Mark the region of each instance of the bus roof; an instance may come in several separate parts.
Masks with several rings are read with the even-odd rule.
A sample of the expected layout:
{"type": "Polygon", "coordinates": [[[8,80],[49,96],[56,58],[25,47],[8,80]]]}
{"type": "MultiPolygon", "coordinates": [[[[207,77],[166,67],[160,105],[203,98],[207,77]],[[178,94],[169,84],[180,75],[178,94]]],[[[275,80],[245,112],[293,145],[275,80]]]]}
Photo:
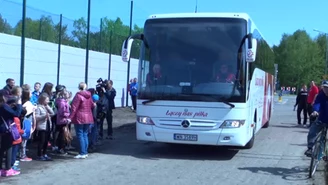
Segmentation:
{"type": "Polygon", "coordinates": [[[249,22],[250,19],[251,23],[252,32],[254,32],[255,29],[261,37],[265,40],[262,33],[260,32],[254,22],[251,18],[247,13],[243,13],[225,12],[205,12],[203,13],[180,13],[162,14],[154,14],[149,16],[148,19],[157,19],[166,18],[195,18],[200,17],[200,18],[204,17],[213,18],[217,17],[218,18],[241,18],[249,22]]]}
{"type": "Polygon", "coordinates": [[[156,14],[150,15],[148,19],[165,18],[183,18],[200,17],[218,17],[237,18],[242,18],[248,21],[250,18],[248,14],[246,13],[213,13],[207,12],[209,13],[181,13],[163,14],[156,14]]]}

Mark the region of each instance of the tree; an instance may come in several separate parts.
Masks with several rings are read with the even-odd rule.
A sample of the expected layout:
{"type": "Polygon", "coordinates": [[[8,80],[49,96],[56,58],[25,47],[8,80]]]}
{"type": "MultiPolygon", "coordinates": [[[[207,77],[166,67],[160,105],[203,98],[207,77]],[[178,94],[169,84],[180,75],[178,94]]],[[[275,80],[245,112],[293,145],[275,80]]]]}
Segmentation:
{"type": "Polygon", "coordinates": [[[73,25],[74,29],[72,32],[73,38],[76,42],[77,43],[76,47],[85,48],[86,46],[86,39],[87,27],[87,23],[86,21],[83,17],[79,19],[74,21],[73,25]]]}
{"type": "MultiPolygon", "coordinates": [[[[328,41],[324,33],[313,39],[303,30],[298,30],[291,34],[283,34],[279,45],[270,47],[263,41],[259,41],[258,46],[258,51],[257,62],[253,65],[259,65],[272,74],[274,74],[273,67],[274,63],[277,63],[279,67],[278,79],[283,86],[292,86],[306,84],[313,80],[319,82],[322,78],[325,69],[326,51],[328,41]]],[[[74,31],[68,31],[68,25],[63,23],[61,31],[59,22],[54,23],[50,16],[43,16],[39,19],[26,18],[26,37],[49,42],[58,43],[61,32],[61,44],[82,48],[86,48],[87,21],[83,17],[74,21],[73,25],[74,31]]],[[[120,55],[123,41],[128,37],[130,31],[129,26],[123,24],[122,20],[118,16],[114,21],[106,17],[102,19],[102,24],[98,31],[90,30],[90,50],[98,51],[120,55]]],[[[13,28],[0,13],[0,32],[21,36],[22,21],[19,21],[13,28]]],[[[138,59],[140,52],[141,41],[136,40],[132,46],[131,57],[138,59]]],[[[131,34],[142,33],[144,29],[134,24],[131,34]]]]}
{"type": "MultiPolygon", "coordinates": [[[[62,25],[62,29],[60,31],[60,23],[54,23],[50,16],[43,16],[39,19],[32,19],[28,17],[26,18],[25,23],[26,27],[25,32],[25,37],[28,38],[50,42],[57,43],[59,42],[59,34],[61,31],[61,44],[66,45],[82,48],[86,48],[87,25],[87,21],[82,17],[78,19],[73,22],[73,26],[74,30],[70,32],[68,30],[68,25],[62,25]]],[[[122,20],[119,17],[114,20],[109,19],[106,17],[102,20],[101,30],[95,31],[90,30],[89,45],[90,50],[98,51],[120,55],[123,41],[128,37],[129,33],[129,26],[123,24],[122,20]]],[[[17,36],[21,36],[22,26],[22,21],[20,21],[12,28],[0,14],[0,31],[2,32],[11,34],[12,33],[17,36]]],[[[135,41],[133,47],[131,57],[138,58],[140,51],[139,47],[141,43],[140,41],[135,41]]],[[[143,33],[143,28],[134,25],[131,33],[143,33]]]]}
{"type": "MultiPolygon", "coordinates": [[[[25,21],[25,36],[28,38],[36,39],[41,40],[40,21],[35,21],[30,18],[26,18],[25,21]]],[[[14,28],[14,35],[19,36],[23,35],[22,34],[22,20],[20,20],[16,25],[14,28]]]]}
{"type": "Polygon", "coordinates": [[[1,14],[0,15],[0,32],[3,33],[11,34],[12,32],[12,28],[8,22],[7,23],[6,19],[3,18],[1,14]]]}
{"type": "Polygon", "coordinates": [[[44,17],[46,16],[42,16],[39,21],[39,29],[40,33],[39,34],[40,38],[39,39],[44,41],[51,42],[57,42],[58,40],[58,33],[53,22],[51,17],[50,16],[44,17]]]}
{"type": "Polygon", "coordinates": [[[279,80],[281,85],[290,86],[295,86],[299,87],[303,84],[309,84],[313,80],[318,82],[322,79],[323,71],[323,62],[320,49],[318,44],[310,38],[310,36],[303,30],[296,30],[292,35],[284,34],[283,35],[279,46],[274,47],[275,56],[275,60],[279,67],[279,80]]]}
{"type": "Polygon", "coordinates": [[[61,43],[64,45],[72,46],[76,45],[76,44],[72,38],[72,37],[68,35],[68,26],[66,25],[62,25],[62,29],[60,31],[60,23],[59,23],[55,25],[55,29],[57,34],[56,35],[56,43],[60,42],[59,41],[59,34],[61,31],[61,43]]]}

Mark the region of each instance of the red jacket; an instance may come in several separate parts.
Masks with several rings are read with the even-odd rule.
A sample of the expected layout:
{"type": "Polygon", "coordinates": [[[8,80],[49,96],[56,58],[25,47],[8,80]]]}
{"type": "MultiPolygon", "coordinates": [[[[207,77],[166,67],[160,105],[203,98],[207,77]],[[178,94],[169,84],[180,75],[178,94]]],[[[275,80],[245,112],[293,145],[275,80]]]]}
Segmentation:
{"type": "Polygon", "coordinates": [[[314,102],[315,98],[315,97],[319,92],[319,90],[317,86],[312,86],[308,94],[307,102],[310,104],[314,102]]]}
{"type": "MultiPolygon", "coordinates": [[[[21,125],[20,120],[18,117],[14,117],[14,121],[18,130],[21,135],[24,134],[24,130],[21,129],[21,125]]],[[[12,144],[15,145],[20,144],[22,142],[22,138],[21,137],[17,140],[15,142],[14,140],[12,144]]]]}
{"type": "Polygon", "coordinates": [[[231,73],[226,75],[225,74],[226,78],[224,79],[225,78],[221,79],[224,75],[221,76],[220,74],[219,73],[216,77],[216,80],[219,82],[225,82],[229,83],[234,82],[235,78],[236,79],[234,74],[231,73]],[[220,78],[220,76],[222,77],[220,78]]]}
{"type": "Polygon", "coordinates": [[[76,94],[71,105],[71,113],[69,117],[69,118],[73,124],[93,124],[94,122],[92,110],[95,106],[95,105],[92,100],[91,95],[92,94],[88,91],[81,91],[77,93],[76,94]]]}

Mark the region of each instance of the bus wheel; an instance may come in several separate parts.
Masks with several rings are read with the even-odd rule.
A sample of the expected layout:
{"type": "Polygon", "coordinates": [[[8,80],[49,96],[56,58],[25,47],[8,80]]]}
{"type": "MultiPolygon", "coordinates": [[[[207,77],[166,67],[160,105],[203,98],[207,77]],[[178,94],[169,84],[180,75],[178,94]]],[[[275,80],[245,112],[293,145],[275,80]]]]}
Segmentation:
{"type": "Polygon", "coordinates": [[[252,138],[250,140],[245,146],[244,148],[246,149],[250,149],[254,146],[255,138],[255,133],[256,127],[254,127],[253,130],[252,138]]]}
{"type": "Polygon", "coordinates": [[[264,124],[263,127],[264,128],[268,128],[269,126],[269,121],[266,121],[268,122],[264,124]]]}
{"type": "Polygon", "coordinates": [[[268,118],[268,120],[263,126],[263,128],[268,128],[269,127],[269,123],[271,118],[271,103],[269,107],[270,107],[268,118]]]}

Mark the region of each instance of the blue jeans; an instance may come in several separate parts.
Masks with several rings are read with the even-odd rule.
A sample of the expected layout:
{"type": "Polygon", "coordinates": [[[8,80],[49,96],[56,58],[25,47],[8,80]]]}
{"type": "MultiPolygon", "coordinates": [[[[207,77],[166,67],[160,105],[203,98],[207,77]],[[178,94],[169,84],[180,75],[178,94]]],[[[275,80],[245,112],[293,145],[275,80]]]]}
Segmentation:
{"type": "Polygon", "coordinates": [[[96,123],[94,124],[92,124],[91,133],[91,137],[90,138],[91,142],[90,145],[95,145],[97,141],[98,133],[98,128],[96,123]]]}
{"type": "Polygon", "coordinates": [[[12,145],[12,151],[11,166],[13,166],[14,165],[16,160],[20,145],[21,144],[15,144],[17,145],[12,145]]]}
{"type": "Polygon", "coordinates": [[[80,144],[80,150],[79,154],[81,155],[85,155],[89,153],[87,151],[89,142],[88,139],[88,131],[90,124],[74,124],[76,134],[80,144]]]}
{"type": "Polygon", "coordinates": [[[322,130],[324,126],[322,122],[318,121],[316,121],[312,123],[309,130],[307,138],[308,142],[308,149],[312,149],[313,145],[314,147],[316,137],[318,133],[322,130]]]}

